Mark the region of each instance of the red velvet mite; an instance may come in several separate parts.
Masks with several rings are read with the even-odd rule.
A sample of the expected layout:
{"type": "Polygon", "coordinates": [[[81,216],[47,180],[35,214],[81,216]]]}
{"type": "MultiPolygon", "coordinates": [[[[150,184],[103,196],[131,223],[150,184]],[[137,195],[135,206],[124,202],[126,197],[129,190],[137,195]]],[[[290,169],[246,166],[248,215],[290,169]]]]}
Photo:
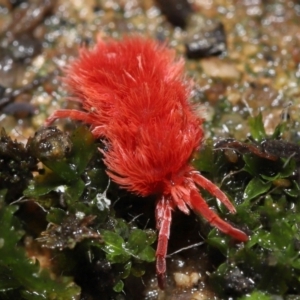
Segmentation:
{"type": "Polygon", "coordinates": [[[119,41],[111,39],[107,41],[99,40],[93,49],[81,48],[79,57],[66,68],[65,82],[69,91],[82,105],[83,111],[62,109],[57,111],[47,119],[47,125],[59,118],[69,118],[90,124],[94,138],[103,138],[108,150],[103,153],[109,177],[122,187],[138,195],[144,196],[157,195],[156,212],[156,225],[159,232],[156,254],[156,268],[160,287],[163,287],[164,277],[166,270],[166,256],[172,215],[172,211],[177,208],[188,215],[190,209],[204,217],[209,223],[225,233],[242,242],[248,240],[247,235],[226,222],[210,209],[198,190],[198,186],[206,190],[221,201],[234,214],[236,210],[225,194],[214,184],[203,176],[189,164],[193,152],[200,147],[203,137],[202,120],[196,112],[196,107],[189,102],[193,82],[185,79],[183,59],[176,60],[175,51],[158,42],[138,36],[131,36],[119,41]]]}

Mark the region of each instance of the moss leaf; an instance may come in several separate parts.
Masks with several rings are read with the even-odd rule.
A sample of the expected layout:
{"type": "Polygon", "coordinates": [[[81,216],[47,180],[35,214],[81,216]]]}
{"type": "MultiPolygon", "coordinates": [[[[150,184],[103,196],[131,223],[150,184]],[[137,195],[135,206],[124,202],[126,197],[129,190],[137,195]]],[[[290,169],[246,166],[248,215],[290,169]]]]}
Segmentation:
{"type": "Polygon", "coordinates": [[[119,293],[120,292],[123,290],[124,286],[124,284],[122,280],[119,280],[115,285],[113,288],[114,291],[119,293]]]}
{"type": "Polygon", "coordinates": [[[0,226],[1,230],[0,237],[1,244],[0,249],[0,298],[3,299],[14,289],[14,299],[29,299],[27,300],[42,299],[60,300],[67,299],[78,299],[80,293],[80,289],[77,285],[73,283],[71,278],[62,277],[59,282],[51,279],[50,275],[47,270],[40,268],[38,263],[34,263],[27,257],[24,249],[18,246],[18,243],[22,236],[22,232],[19,230],[20,226],[19,222],[14,216],[15,211],[18,210],[16,206],[5,206],[0,209],[0,226]]]}
{"type": "Polygon", "coordinates": [[[106,253],[107,255],[107,259],[112,263],[122,263],[126,262],[130,259],[130,255],[127,252],[125,246],[125,242],[123,238],[117,234],[113,232],[105,230],[101,232],[105,244],[104,245],[103,249],[106,253]]]}
{"type": "Polygon", "coordinates": [[[249,117],[248,123],[249,122],[251,136],[255,139],[255,141],[259,142],[266,138],[267,138],[262,118],[262,114],[260,112],[257,116],[253,117],[249,117]]]}
{"type": "Polygon", "coordinates": [[[243,198],[248,201],[257,197],[267,192],[271,188],[272,184],[271,182],[265,182],[260,179],[261,178],[255,177],[248,183],[248,184],[245,189],[244,193],[243,198]]]}

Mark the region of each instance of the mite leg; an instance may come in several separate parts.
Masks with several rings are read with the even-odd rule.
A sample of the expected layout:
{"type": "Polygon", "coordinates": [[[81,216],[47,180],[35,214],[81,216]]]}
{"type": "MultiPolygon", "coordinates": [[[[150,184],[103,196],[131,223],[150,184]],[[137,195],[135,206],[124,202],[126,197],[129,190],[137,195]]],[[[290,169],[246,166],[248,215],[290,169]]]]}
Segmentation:
{"type": "Polygon", "coordinates": [[[238,229],[235,228],[228,223],[221,219],[216,213],[211,210],[206,202],[202,197],[196,190],[192,190],[191,193],[191,204],[193,209],[204,217],[209,223],[217,228],[221,231],[227,234],[240,241],[244,242],[248,240],[248,236],[242,231],[238,229]]]}
{"type": "Polygon", "coordinates": [[[165,278],[166,266],[166,258],[168,243],[170,232],[170,227],[172,216],[172,205],[171,200],[163,196],[158,200],[156,207],[156,218],[157,228],[159,231],[158,237],[158,241],[156,253],[156,269],[158,281],[158,284],[161,289],[164,289],[165,278]]]}
{"type": "Polygon", "coordinates": [[[235,207],[233,205],[228,198],[217,186],[207,179],[201,175],[197,172],[198,173],[193,173],[192,177],[195,182],[200,186],[206,190],[211,194],[220,200],[228,209],[231,213],[235,213],[236,211],[235,207]]]}
{"type": "Polygon", "coordinates": [[[69,118],[73,120],[83,121],[84,122],[89,124],[93,124],[94,122],[93,115],[92,117],[89,113],[73,109],[61,109],[56,111],[49,117],[48,117],[45,123],[46,127],[47,126],[53,123],[56,119],[65,118],[69,118]]]}

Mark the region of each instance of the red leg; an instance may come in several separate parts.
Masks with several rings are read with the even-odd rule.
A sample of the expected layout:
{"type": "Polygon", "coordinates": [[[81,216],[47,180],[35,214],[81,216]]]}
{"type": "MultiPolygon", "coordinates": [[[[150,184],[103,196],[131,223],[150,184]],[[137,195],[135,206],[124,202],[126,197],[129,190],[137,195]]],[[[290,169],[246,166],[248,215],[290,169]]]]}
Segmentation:
{"type": "Polygon", "coordinates": [[[69,118],[73,120],[84,121],[84,122],[89,124],[93,124],[93,118],[89,113],[73,109],[61,109],[56,111],[49,117],[48,117],[45,123],[46,127],[47,126],[53,123],[56,119],[65,118],[69,118]]]}
{"type": "Polygon", "coordinates": [[[198,173],[193,173],[192,177],[195,182],[200,186],[206,190],[221,201],[228,209],[230,212],[235,213],[236,211],[235,207],[232,204],[228,198],[217,186],[207,179],[201,175],[197,172],[198,173]]]}
{"type": "Polygon", "coordinates": [[[193,209],[197,212],[201,214],[209,223],[217,228],[221,231],[231,236],[240,241],[244,242],[248,240],[248,236],[242,231],[238,229],[235,228],[220,218],[216,213],[211,210],[206,202],[196,190],[192,190],[191,193],[191,204],[193,209]]]}
{"type": "Polygon", "coordinates": [[[157,203],[156,208],[156,218],[157,228],[159,231],[157,248],[156,253],[156,270],[158,278],[158,284],[161,289],[164,289],[165,276],[166,268],[166,258],[168,243],[170,232],[170,227],[172,216],[172,204],[170,198],[165,198],[167,197],[162,196],[157,203]]]}

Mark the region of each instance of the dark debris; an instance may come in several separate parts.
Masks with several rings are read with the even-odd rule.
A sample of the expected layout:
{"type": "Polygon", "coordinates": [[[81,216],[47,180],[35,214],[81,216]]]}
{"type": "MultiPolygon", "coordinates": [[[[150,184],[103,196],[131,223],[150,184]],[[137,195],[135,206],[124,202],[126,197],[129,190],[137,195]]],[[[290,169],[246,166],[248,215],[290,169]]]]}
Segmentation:
{"type": "Polygon", "coordinates": [[[40,238],[38,238],[39,242],[45,247],[53,249],[58,248],[60,251],[66,248],[73,249],[76,245],[78,243],[85,239],[94,239],[101,240],[101,236],[96,232],[88,227],[93,222],[96,217],[94,216],[88,216],[80,218],[75,215],[68,214],[65,218],[62,223],[58,225],[50,223],[46,231],[42,232],[40,238]]]}
{"type": "Polygon", "coordinates": [[[185,45],[186,47],[186,54],[188,58],[193,59],[198,59],[206,57],[222,55],[227,49],[226,42],[226,33],[223,24],[218,22],[212,22],[211,20],[202,22],[198,22],[196,17],[194,18],[190,25],[191,29],[185,45]]]}
{"type": "Polygon", "coordinates": [[[8,189],[6,197],[9,201],[15,200],[22,195],[22,192],[28,185],[29,180],[32,179],[32,171],[37,171],[37,159],[29,153],[28,149],[23,144],[13,140],[8,136],[3,128],[1,129],[0,136],[0,189],[8,189]]]}
{"type": "Polygon", "coordinates": [[[50,14],[56,2],[55,0],[41,0],[39,1],[34,1],[23,3],[25,5],[20,5],[13,10],[10,24],[8,24],[7,28],[3,28],[2,33],[6,35],[11,42],[18,35],[30,32],[39,24],[41,23],[48,14],[50,14]]]}
{"type": "Polygon", "coordinates": [[[157,2],[162,11],[166,16],[169,22],[175,26],[180,26],[178,27],[184,28],[187,24],[188,19],[193,11],[191,4],[186,0],[157,0],[157,2]]]}
{"type": "Polygon", "coordinates": [[[3,108],[2,112],[7,115],[12,115],[19,119],[21,119],[34,115],[34,114],[36,111],[35,107],[31,104],[26,102],[13,102],[15,103],[10,103],[3,108]]]}
{"type": "Polygon", "coordinates": [[[69,154],[72,148],[72,143],[68,134],[64,133],[58,129],[54,126],[46,127],[39,130],[35,133],[34,137],[29,138],[27,145],[30,152],[36,157],[43,161],[46,160],[48,161],[61,159],[65,157],[69,154]]]}
{"type": "Polygon", "coordinates": [[[255,283],[252,279],[246,276],[245,275],[242,270],[241,270],[236,266],[231,270],[229,271],[224,279],[224,289],[228,290],[228,293],[231,294],[240,295],[240,296],[250,292],[254,289],[255,283]]]}
{"type": "Polygon", "coordinates": [[[300,145],[285,140],[281,140],[265,139],[260,143],[250,142],[247,143],[238,141],[233,139],[224,139],[226,140],[221,140],[216,143],[215,146],[216,149],[233,150],[238,152],[241,154],[251,153],[259,157],[274,161],[278,160],[280,158],[294,158],[297,163],[300,163],[300,145]]]}

